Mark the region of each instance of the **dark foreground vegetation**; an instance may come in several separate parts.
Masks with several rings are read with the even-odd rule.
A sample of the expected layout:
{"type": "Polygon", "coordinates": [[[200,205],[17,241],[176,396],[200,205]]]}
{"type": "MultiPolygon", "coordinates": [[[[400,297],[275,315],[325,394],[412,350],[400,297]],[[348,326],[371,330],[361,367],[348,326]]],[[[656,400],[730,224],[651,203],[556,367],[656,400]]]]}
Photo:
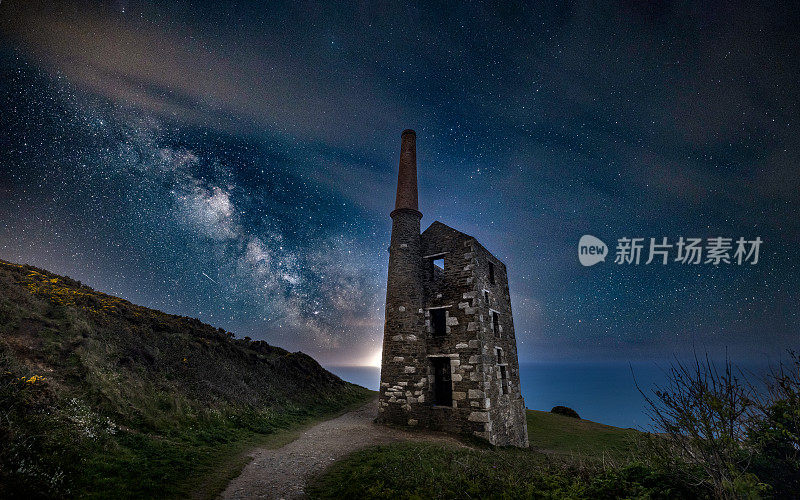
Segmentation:
{"type": "Polygon", "coordinates": [[[340,380],[304,353],[291,353],[263,342],[234,339],[232,334],[192,319],[165,314],[95,291],[75,281],[36,268],[0,261],[0,498],[95,497],[103,498],[182,497],[214,497],[243,466],[242,452],[252,446],[272,442],[278,444],[285,431],[358,404],[371,397],[371,392],[340,380]]]}
{"type": "Polygon", "coordinates": [[[629,429],[621,429],[561,415],[528,410],[527,417],[531,449],[493,448],[467,439],[469,447],[428,443],[405,443],[376,447],[353,453],[345,460],[335,464],[315,480],[308,491],[312,498],[589,498],[691,498],[689,486],[674,482],[665,474],[629,459],[635,451],[640,432],[629,429]]]}
{"type": "Polygon", "coordinates": [[[668,384],[647,393],[649,409],[658,433],[652,434],[606,426],[553,413],[527,411],[531,450],[477,446],[473,440],[464,441],[472,447],[409,443],[377,447],[356,452],[315,478],[309,492],[312,498],[564,498],[589,499],[640,498],[800,498],[800,360],[792,353],[790,364],[776,367],[766,381],[767,391],[751,386],[746,377],[727,362],[721,367],[706,359],[688,365],[676,363],[671,370],[668,384]]]}

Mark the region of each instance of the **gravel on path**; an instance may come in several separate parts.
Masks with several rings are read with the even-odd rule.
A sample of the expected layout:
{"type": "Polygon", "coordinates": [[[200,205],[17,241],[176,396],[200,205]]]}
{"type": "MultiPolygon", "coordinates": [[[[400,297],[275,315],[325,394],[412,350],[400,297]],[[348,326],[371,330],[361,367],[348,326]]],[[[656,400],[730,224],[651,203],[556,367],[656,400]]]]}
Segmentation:
{"type": "Polygon", "coordinates": [[[356,450],[367,447],[401,441],[436,441],[462,445],[458,440],[445,434],[421,431],[411,431],[379,425],[373,422],[378,408],[377,399],[358,409],[310,427],[295,440],[277,449],[257,448],[249,454],[253,459],[243,470],[241,474],[229,484],[221,497],[225,499],[250,499],[254,498],[283,499],[303,497],[305,484],[311,476],[322,471],[337,460],[356,450]]]}

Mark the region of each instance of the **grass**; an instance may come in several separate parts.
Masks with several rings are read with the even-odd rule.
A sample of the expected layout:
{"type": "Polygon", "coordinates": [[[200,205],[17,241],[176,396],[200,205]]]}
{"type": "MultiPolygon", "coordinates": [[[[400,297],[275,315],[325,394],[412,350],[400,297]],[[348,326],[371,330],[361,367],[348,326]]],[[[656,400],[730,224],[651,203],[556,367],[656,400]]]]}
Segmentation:
{"type": "Polygon", "coordinates": [[[188,479],[181,484],[180,488],[188,497],[196,499],[206,499],[217,498],[232,480],[239,476],[244,467],[250,462],[249,452],[257,448],[277,449],[293,441],[309,428],[320,422],[337,416],[360,407],[370,398],[376,396],[374,392],[370,391],[365,398],[357,398],[350,404],[343,407],[337,411],[320,414],[295,423],[287,428],[272,434],[257,434],[233,444],[217,448],[214,452],[216,456],[211,460],[206,461],[207,466],[197,470],[198,477],[188,479]]]}
{"type": "Polygon", "coordinates": [[[563,455],[577,455],[601,459],[610,458],[616,460],[624,459],[629,456],[636,446],[636,439],[640,433],[633,429],[624,429],[581,419],[577,419],[542,411],[527,410],[527,422],[530,446],[534,449],[549,451],[563,455]]]}
{"type": "Polygon", "coordinates": [[[669,474],[662,473],[636,460],[634,456],[638,431],[619,428],[544,412],[528,410],[527,417],[531,449],[502,448],[483,446],[471,448],[456,445],[425,443],[401,443],[374,447],[354,452],[313,479],[306,491],[311,498],[392,498],[407,499],[430,498],[574,498],[578,499],[613,498],[693,498],[698,496],[682,485],[675,483],[669,474]]]}
{"type": "Polygon", "coordinates": [[[41,269],[0,261],[0,498],[176,498],[210,498],[216,496],[247,462],[246,451],[256,446],[279,446],[293,438],[302,427],[362,404],[375,395],[372,391],[344,382],[302,352],[292,353],[265,343],[236,338],[230,333],[190,318],[176,316],[138,306],[41,269]]]}
{"type": "Polygon", "coordinates": [[[303,430],[316,423],[362,405],[373,394],[364,392],[363,397],[352,398],[349,404],[335,409],[288,416],[271,428],[254,431],[240,424],[197,427],[188,429],[173,437],[128,433],[94,454],[86,454],[86,470],[91,472],[75,491],[76,496],[84,498],[148,498],[161,497],[206,499],[217,498],[231,480],[237,476],[249,461],[248,452],[257,447],[280,447],[296,438],[303,430]]]}
{"type": "Polygon", "coordinates": [[[295,438],[304,428],[363,404],[375,395],[372,391],[354,387],[321,404],[259,412],[246,408],[230,408],[216,418],[200,413],[193,417],[174,408],[164,409],[164,419],[139,428],[126,426],[110,427],[108,418],[90,407],[75,408],[58,400],[48,378],[30,384],[7,372],[0,379],[0,402],[3,406],[0,438],[4,445],[0,455],[0,496],[58,497],[99,498],[215,498],[248,462],[246,452],[255,447],[279,447],[295,438]],[[21,463],[26,463],[25,470],[14,470],[21,463]]]}

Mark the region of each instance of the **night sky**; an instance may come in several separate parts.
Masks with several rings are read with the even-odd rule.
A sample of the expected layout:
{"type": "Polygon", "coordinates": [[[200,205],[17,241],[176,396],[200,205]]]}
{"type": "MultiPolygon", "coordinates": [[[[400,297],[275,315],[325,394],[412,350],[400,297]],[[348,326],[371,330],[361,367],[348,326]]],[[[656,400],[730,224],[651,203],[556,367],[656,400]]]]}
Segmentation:
{"type": "Polygon", "coordinates": [[[521,361],[662,359],[699,350],[758,360],[799,344],[800,181],[798,11],[793,5],[752,6],[705,2],[538,3],[534,5],[313,3],[135,2],[59,4],[3,0],[0,9],[0,258],[43,267],[145,306],[194,317],[236,333],[309,354],[326,363],[374,364],[381,346],[388,243],[402,129],[416,129],[423,229],[436,219],[472,235],[507,264],[521,361]],[[667,238],[672,244],[680,237],[763,239],[757,265],[615,264],[612,255],[619,237],[667,238]],[[590,268],[579,265],[576,243],[586,233],[608,243],[612,257],[590,268]]]}

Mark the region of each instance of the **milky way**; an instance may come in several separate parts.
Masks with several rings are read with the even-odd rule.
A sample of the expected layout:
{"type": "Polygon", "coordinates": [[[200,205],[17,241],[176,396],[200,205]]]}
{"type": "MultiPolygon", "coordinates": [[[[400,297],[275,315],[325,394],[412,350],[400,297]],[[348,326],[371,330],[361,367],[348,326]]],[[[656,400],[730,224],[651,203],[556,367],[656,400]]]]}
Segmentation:
{"type": "Polygon", "coordinates": [[[473,235],[507,264],[521,360],[663,358],[700,349],[757,359],[797,344],[800,270],[798,103],[797,13],[777,5],[759,10],[729,4],[614,4],[604,8],[561,2],[511,7],[476,4],[449,7],[394,3],[371,7],[349,4],[285,5],[140,2],[51,4],[0,3],[0,133],[0,258],[38,265],[147,306],[194,317],[237,333],[309,353],[328,363],[360,363],[375,357],[381,342],[389,230],[401,130],[417,130],[422,223],[439,220],[473,235]],[[765,240],[756,266],[620,266],[608,261],[587,269],[578,264],[576,244],[587,233],[612,244],[619,238],[741,237],[765,240]]]}
{"type": "Polygon", "coordinates": [[[381,324],[381,286],[370,244],[354,238],[343,221],[318,215],[337,212],[342,201],[292,172],[293,162],[270,161],[262,151],[251,150],[249,144],[237,144],[229,137],[165,127],[161,121],[136,109],[110,104],[79,93],[66,81],[48,82],[14,57],[15,69],[7,87],[13,111],[8,130],[12,132],[10,200],[14,212],[4,211],[4,223],[16,227],[3,242],[23,251],[7,257],[61,270],[111,291],[169,311],[184,313],[283,345],[326,351],[346,350],[351,357],[372,355],[381,324]]]}

